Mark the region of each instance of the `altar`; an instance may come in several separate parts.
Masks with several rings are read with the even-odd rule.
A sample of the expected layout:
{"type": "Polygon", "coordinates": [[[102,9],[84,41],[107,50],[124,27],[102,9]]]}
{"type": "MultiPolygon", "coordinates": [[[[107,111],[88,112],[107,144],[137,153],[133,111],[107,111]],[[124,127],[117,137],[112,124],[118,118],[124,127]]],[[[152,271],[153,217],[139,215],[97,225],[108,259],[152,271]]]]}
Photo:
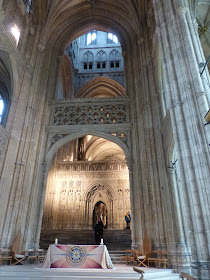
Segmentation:
{"type": "Polygon", "coordinates": [[[106,246],[107,245],[62,245],[58,244],[58,245],[53,244],[49,246],[45,260],[41,267],[44,268],[74,268],[79,269],[77,268],[86,269],[90,268],[93,269],[114,269],[109,253],[106,246]]]}

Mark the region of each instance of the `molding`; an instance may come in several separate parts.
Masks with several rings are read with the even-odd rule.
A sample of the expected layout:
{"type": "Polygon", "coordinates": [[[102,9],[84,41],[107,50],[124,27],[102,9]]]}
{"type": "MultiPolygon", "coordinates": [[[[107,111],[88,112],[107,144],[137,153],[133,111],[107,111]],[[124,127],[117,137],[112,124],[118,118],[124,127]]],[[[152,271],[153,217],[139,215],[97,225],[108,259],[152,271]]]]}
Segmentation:
{"type": "Polygon", "coordinates": [[[68,135],[66,135],[60,139],[54,144],[50,146],[46,154],[46,163],[50,163],[53,157],[53,156],[58,149],[65,144],[71,141],[84,136],[87,135],[92,135],[106,139],[113,142],[121,147],[125,154],[125,156],[128,162],[129,162],[130,158],[130,154],[129,147],[127,143],[128,142],[129,142],[130,133],[128,133],[128,141],[124,142],[123,140],[118,137],[114,136],[112,133],[104,132],[104,130],[101,131],[93,130],[93,126],[91,130],[86,130],[82,131],[81,129],[76,131],[75,132],[68,135]]]}
{"type": "Polygon", "coordinates": [[[70,105],[75,106],[75,105],[83,103],[87,104],[94,103],[113,103],[126,103],[131,101],[132,100],[128,97],[122,96],[118,97],[104,98],[76,98],[72,100],[73,99],[52,99],[49,103],[49,105],[53,106],[60,105],[70,105]]]}

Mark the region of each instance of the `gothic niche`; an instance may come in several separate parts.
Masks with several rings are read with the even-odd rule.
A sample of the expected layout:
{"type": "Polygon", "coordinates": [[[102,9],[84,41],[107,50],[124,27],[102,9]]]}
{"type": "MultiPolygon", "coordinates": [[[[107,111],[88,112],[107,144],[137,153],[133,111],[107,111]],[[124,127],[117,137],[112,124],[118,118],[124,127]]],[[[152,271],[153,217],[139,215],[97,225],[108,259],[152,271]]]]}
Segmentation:
{"type": "Polygon", "coordinates": [[[42,226],[42,230],[53,230],[66,229],[64,230],[92,229],[98,219],[103,217],[104,226],[110,229],[125,229],[124,214],[130,210],[130,198],[129,175],[124,152],[118,145],[108,140],[91,135],[85,136],[74,140],[64,145],[55,153],[48,176],[45,200],[42,226]]]}

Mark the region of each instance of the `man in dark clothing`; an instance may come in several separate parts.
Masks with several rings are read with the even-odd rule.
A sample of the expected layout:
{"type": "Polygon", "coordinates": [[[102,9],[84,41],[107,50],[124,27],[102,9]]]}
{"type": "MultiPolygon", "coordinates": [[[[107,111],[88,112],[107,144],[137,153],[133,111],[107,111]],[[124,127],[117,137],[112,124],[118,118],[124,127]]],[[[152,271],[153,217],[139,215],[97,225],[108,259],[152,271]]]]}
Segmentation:
{"type": "Polygon", "coordinates": [[[103,226],[104,228],[102,220],[100,219],[98,224],[100,239],[104,238],[103,237],[103,226]]]}
{"type": "Polygon", "coordinates": [[[99,228],[99,224],[97,223],[94,228],[95,234],[95,241],[98,246],[100,243],[100,239],[99,228]]]}

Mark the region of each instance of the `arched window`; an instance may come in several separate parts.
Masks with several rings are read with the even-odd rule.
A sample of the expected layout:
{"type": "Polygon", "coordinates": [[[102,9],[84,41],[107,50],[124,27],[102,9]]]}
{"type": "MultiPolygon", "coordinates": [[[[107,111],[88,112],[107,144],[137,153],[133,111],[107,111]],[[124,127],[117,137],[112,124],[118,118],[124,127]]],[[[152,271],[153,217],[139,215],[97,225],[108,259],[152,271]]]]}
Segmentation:
{"type": "Polygon", "coordinates": [[[2,98],[0,94],[0,123],[1,125],[3,112],[4,107],[4,103],[2,98]]]}
{"type": "Polygon", "coordinates": [[[106,63],[107,57],[106,53],[102,50],[98,52],[96,56],[97,65],[97,69],[105,69],[106,67],[106,63]]]}
{"type": "Polygon", "coordinates": [[[90,32],[87,34],[86,35],[86,45],[95,44],[96,44],[97,32],[95,29],[94,31],[90,32]]]}
{"type": "Polygon", "coordinates": [[[32,0],[23,0],[24,3],[27,7],[27,12],[29,13],[31,9],[32,0]]]}
{"type": "Polygon", "coordinates": [[[108,33],[108,43],[112,43],[113,45],[113,43],[118,44],[119,42],[119,41],[116,35],[112,34],[113,33],[108,33]]]}
{"type": "Polygon", "coordinates": [[[90,69],[90,70],[93,69],[93,54],[89,51],[85,53],[83,57],[83,67],[85,70],[90,69]]]}
{"type": "Polygon", "coordinates": [[[120,64],[121,56],[119,52],[115,50],[112,50],[110,54],[110,68],[114,68],[115,69],[120,67],[120,64]]]}
{"type": "Polygon", "coordinates": [[[8,53],[4,52],[5,51],[0,51],[0,124],[3,126],[5,126],[9,112],[10,104],[11,104],[12,84],[11,85],[12,70],[10,62],[8,53]]]}

